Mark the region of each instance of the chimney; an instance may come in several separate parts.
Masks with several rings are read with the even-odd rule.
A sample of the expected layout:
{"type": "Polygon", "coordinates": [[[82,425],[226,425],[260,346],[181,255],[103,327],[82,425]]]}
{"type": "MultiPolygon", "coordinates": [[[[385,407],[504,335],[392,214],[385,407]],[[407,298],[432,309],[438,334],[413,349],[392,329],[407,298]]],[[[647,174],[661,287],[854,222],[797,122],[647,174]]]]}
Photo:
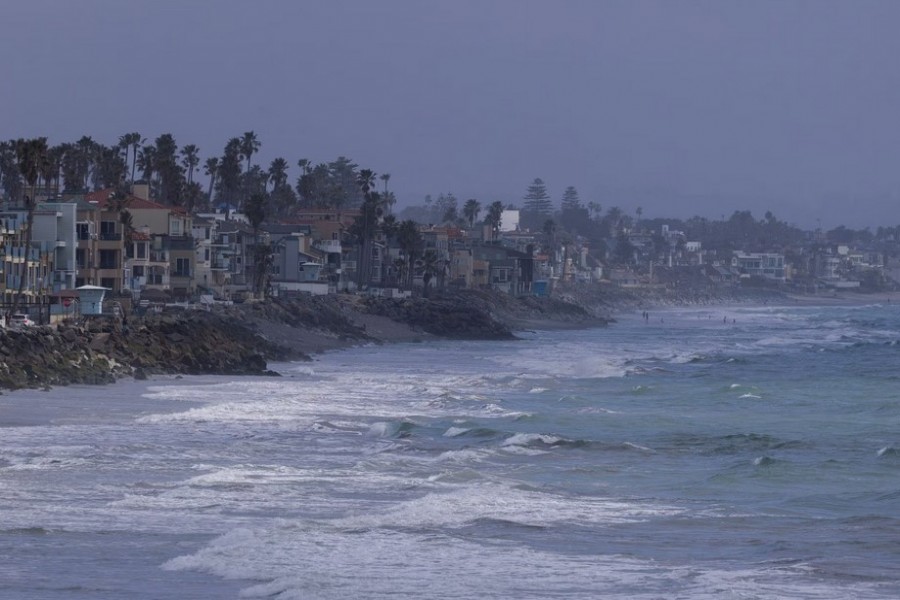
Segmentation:
{"type": "Polygon", "coordinates": [[[144,200],[149,200],[149,191],[150,193],[149,185],[145,183],[137,183],[132,185],[132,194],[137,197],[144,200]]]}

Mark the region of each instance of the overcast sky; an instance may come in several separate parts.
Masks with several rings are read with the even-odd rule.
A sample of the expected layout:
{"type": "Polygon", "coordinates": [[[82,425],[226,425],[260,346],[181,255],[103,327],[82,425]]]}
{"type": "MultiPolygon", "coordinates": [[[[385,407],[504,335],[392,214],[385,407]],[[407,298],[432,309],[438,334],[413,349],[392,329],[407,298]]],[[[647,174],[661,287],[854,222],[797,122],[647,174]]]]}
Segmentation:
{"type": "Polygon", "coordinates": [[[137,131],[150,139],[169,131],[180,144],[197,143],[203,157],[220,154],[227,139],[253,129],[261,140],[260,162],[287,157],[294,180],[299,157],[321,162],[345,155],[381,174],[388,172],[401,204],[419,203],[424,195],[452,192],[461,200],[520,202],[533,177],[544,179],[556,204],[566,186],[575,185],[583,199],[655,216],[720,218],[738,209],[751,209],[758,218],[767,210],[804,227],[897,225],[900,202],[900,0],[725,1],[327,0],[304,2],[297,0],[33,0],[5,3],[0,16],[0,138],[48,136],[53,144],[86,135],[109,145],[125,132],[137,131]]]}

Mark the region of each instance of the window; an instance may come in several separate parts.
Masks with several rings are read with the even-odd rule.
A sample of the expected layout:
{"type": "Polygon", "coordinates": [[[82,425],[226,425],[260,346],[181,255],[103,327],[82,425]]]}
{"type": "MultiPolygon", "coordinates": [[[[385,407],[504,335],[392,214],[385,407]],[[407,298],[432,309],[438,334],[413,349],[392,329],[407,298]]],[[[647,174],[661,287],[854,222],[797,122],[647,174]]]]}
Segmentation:
{"type": "Polygon", "coordinates": [[[100,225],[100,239],[107,240],[116,240],[120,239],[120,235],[116,231],[116,221],[102,221],[100,225]]]}
{"type": "Polygon", "coordinates": [[[86,240],[90,239],[90,227],[88,223],[77,223],[76,226],[77,238],[80,240],[86,240]]]}
{"type": "Polygon", "coordinates": [[[181,235],[182,231],[182,223],[180,218],[171,218],[170,221],[170,235],[181,235]]]}
{"type": "Polygon", "coordinates": [[[118,252],[115,250],[99,250],[99,268],[104,269],[114,269],[118,267],[118,252]]]}
{"type": "Polygon", "coordinates": [[[100,286],[112,289],[116,288],[115,283],[115,278],[101,278],[101,281],[100,286]]]}
{"type": "Polygon", "coordinates": [[[132,276],[136,278],[143,277],[144,275],[144,266],[133,266],[132,269],[132,276]]]}
{"type": "Polygon", "coordinates": [[[174,275],[180,277],[190,277],[190,258],[176,258],[176,271],[174,275]]]}
{"type": "Polygon", "coordinates": [[[148,243],[144,242],[140,242],[136,244],[136,258],[143,259],[147,258],[148,252],[148,243]]]}

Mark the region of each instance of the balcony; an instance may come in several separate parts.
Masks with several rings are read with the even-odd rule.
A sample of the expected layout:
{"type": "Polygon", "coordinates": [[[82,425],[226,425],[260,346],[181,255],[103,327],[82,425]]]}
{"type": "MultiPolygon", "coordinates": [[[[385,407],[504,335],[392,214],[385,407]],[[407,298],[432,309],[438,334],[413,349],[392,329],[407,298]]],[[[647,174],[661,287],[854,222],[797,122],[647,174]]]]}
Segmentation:
{"type": "Polygon", "coordinates": [[[324,252],[329,253],[341,253],[341,242],[338,240],[320,240],[314,244],[315,247],[324,252]]]}
{"type": "Polygon", "coordinates": [[[193,237],[184,237],[180,238],[174,237],[169,237],[167,245],[169,250],[194,250],[196,245],[193,237]]]}
{"type": "Polygon", "coordinates": [[[98,240],[109,241],[118,241],[122,240],[122,234],[113,232],[103,232],[98,235],[98,240]]]}

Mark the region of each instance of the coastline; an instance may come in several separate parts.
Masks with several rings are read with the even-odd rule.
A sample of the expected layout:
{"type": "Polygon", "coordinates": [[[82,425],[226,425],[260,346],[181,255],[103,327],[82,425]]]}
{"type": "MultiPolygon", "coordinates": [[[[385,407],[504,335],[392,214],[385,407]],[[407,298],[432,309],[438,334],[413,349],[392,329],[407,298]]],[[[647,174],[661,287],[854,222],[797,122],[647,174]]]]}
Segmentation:
{"type": "Polygon", "coordinates": [[[569,288],[554,298],[515,298],[496,292],[457,291],[428,298],[388,299],[349,295],[276,299],[227,307],[208,312],[187,310],[129,319],[128,327],[113,321],[94,321],[82,326],[64,326],[55,331],[46,327],[0,332],[0,389],[44,388],[77,384],[106,384],[125,378],[143,379],[153,375],[278,375],[268,369],[268,362],[312,360],[314,355],[370,344],[417,343],[440,339],[515,340],[516,332],[600,328],[615,322],[615,316],[639,310],[692,306],[722,307],[752,304],[774,306],[891,304],[896,294],[888,292],[867,294],[844,292],[827,295],[796,295],[768,289],[680,290],[676,293],[644,292],[607,288],[569,288]]]}
{"type": "Polygon", "coordinates": [[[891,304],[900,300],[900,293],[894,292],[882,292],[862,293],[856,292],[843,291],[828,295],[804,295],[788,294],[787,296],[794,304],[815,305],[851,305],[891,304]]]}

